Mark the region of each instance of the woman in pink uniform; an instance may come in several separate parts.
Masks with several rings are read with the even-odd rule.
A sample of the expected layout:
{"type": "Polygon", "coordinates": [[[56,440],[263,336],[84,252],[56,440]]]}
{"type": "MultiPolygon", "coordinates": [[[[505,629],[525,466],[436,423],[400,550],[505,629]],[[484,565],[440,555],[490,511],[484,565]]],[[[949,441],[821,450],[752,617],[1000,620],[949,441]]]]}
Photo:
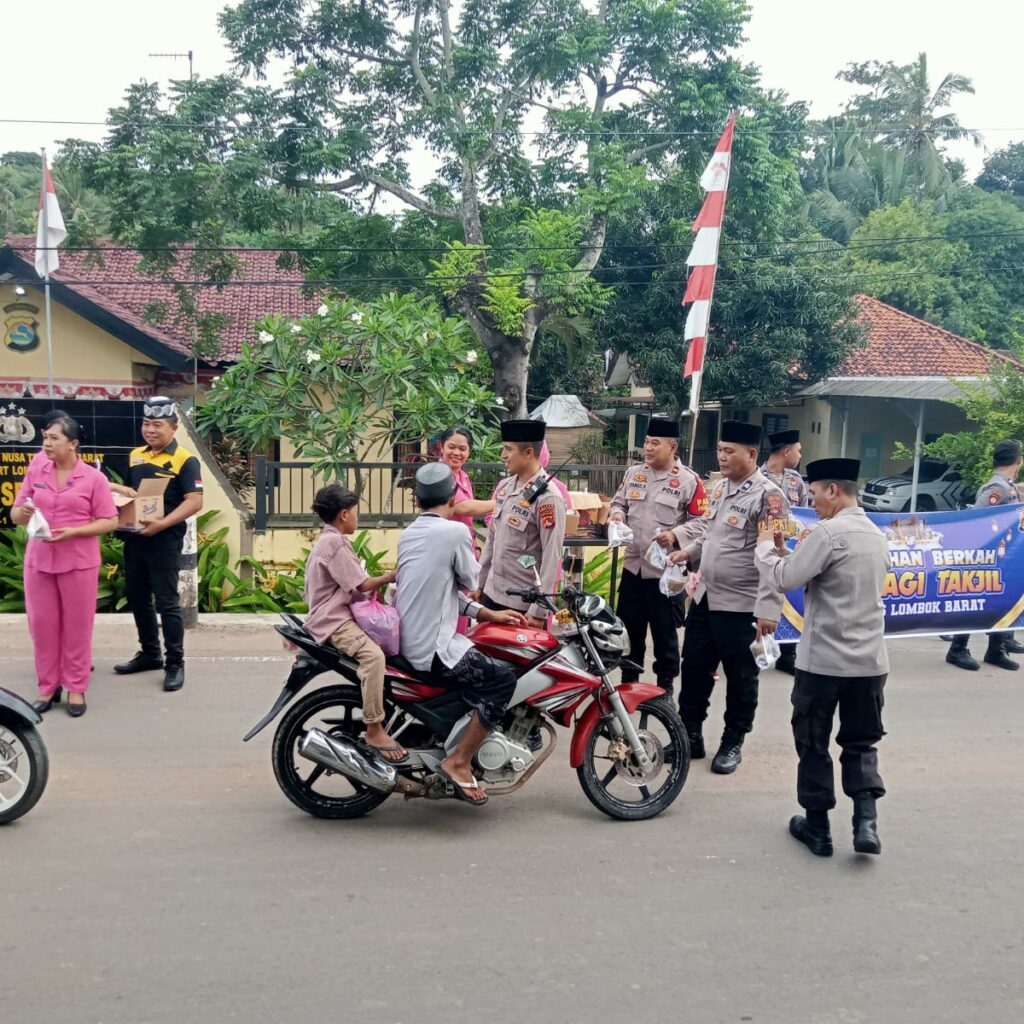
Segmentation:
{"type": "Polygon", "coordinates": [[[82,436],[78,423],[67,415],[50,422],[43,434],[43,449],[48,461],[30,466],[15,501],[11,520],[25,526],[37,509],[49,524],[51,539],[31,538],[26,548],[24,571],[26,611],[33,642],[40,699],[33,706],[42,714],[60,700],[62,686],[68,689],[68,714],[77,718],[86,712],[85,695],[90,678],[92,637],[97,595],[100,558],[98,536],[116,529],[117,514],[108,482],[102,473],[79,458],[77,451],[82,436]]]}
{"type": "Polygon", "coordinates": [[[455,507],[454,519],[465,524],[476,542],[473,527],[473,521],[493,513],[495,506],[494,500],[476,500],[470,479],[464,468],[472,453],[472,436],[466,426],[456,425],[447,429],[441,438],[441,451],[440,460],[451,467],[456,482],[455,507]]]}

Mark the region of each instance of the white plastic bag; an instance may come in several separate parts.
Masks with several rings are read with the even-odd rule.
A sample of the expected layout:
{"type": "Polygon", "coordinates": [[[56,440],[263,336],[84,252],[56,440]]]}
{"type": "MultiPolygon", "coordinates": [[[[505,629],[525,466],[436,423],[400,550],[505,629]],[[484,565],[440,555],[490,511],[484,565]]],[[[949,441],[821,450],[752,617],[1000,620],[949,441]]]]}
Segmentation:
{"type": "Polygon", "coordinates": [[[607,532],[608,545],[610,548],[629,545],[634,540],[633,530],[626,524],[618,520],[613,520],[608,523],[607,532]]]}
{"type": "Polygon", "coordinates": [[[769,669],[774,667],[781,654],[781,648],[773,635],[769,634],[763,636],[760,641],[755,640],[751,645],[751,650],[759,669],[769,669]]]}
{"type": "Polygon", "coordinates": [[[679,596],[684,593],[687,583],[687,574],[684,564],[669,564],[664,571],[659,582],[659,588],[662,594],[670,598],[679,596]]]}
{"type": "Polygon", "coordinates": [[[27,525],[27,531],[29,539],[49,540],[52,536],[50,525],[40,510],[35,508],[27,525]]]}
{"type": "Polygon", "coordinates": [[[665,569],[668,565],[668,552],[655,539],[651,543],[645,555],[646,560],[656,569],[665,569]]]}

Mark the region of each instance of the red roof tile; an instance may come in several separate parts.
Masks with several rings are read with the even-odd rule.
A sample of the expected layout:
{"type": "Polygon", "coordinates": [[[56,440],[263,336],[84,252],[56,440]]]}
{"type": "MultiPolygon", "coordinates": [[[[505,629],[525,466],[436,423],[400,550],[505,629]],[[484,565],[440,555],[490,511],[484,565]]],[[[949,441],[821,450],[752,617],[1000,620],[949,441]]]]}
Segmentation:
{"type": "Polygon", "coordinates": [[[1013,356],[978,344],[866,295],[858,295],[854,298],[859,310],[858,319],[868,326],[867,346],[854,350],[832,377],[984,377],[996,366],[1021,366],[1013,356]]]}
{"type": "MultiPolygon", "coordinates": [[[[60,268],[51,278],[178,353],[191,354],[190,340],[186,331],[174,325],[169,315],[164,323],[154,324],[145,320],[145,311],[153,302],[166,301],[174,308],[174,296],[171,287],[138,270],[138,252],[117,248],[102,242],[103,266],[89,262],[90,252],[60,251],[60,268]]],[[[226,314],[231,320],[221,333],[221,362],[231,362],[238,358],[243,343],[254,338],[253,325],[265,316],[277,313],[296,317],[307,316],[321,303],[318,297],[306,297],[294,283],[302,274],[298,269],[283,269],[277,266],[278,253],[243,249],[234,254],[242,264],[234,276],[234,281],[254,281],[260,284],[230,284],[220,290],[209,286],[201,291],[199,303],[201,312],[226,314]]],[[[34,260],[35,237],[10,237],[5,241],[30,268],[34,260]]],[[[182,278],[192,280],[192,275],[183,259],[182,278]]]]}

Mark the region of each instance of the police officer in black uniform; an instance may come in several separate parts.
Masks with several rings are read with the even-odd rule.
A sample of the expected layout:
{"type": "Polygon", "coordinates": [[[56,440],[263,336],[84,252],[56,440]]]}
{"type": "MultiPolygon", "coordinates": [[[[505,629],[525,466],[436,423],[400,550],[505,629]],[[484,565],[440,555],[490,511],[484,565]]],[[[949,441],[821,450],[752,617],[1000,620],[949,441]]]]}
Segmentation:
{"type": "Polygon", "coordinates": [[[163,494],[164,516],[137,532],[123,532],[125,559],[126,597],[135,620],[141,650],[127,662],[115,665],[115,672],[124,675],[150,670],[165,669],[164,691],[180,690],[184,682],[184,626],[178,587],[180,560],[187,519],[201,511],[203,503],[201,470],[199,460],[175,440],[178,421],[176,405],[170,398],[155,396],[144,402],[142,432],[145,444],[133,450],[129,458],[129,486],[114,488],[132,497],[145,479],[166,479],[167,486],[163,494]],[[161,656],[160,633],[157,623],[157,611],[163,630],[165,656],[161,656]]]}

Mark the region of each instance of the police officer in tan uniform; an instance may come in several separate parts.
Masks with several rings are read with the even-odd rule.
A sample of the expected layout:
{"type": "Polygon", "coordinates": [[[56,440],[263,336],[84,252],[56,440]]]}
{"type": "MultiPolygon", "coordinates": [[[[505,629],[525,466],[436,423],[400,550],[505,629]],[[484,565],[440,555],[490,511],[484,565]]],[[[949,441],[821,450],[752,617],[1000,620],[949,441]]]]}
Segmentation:
{"type": "Polygon", "coordinates": [[[511,475],[500,481],[495,492],[496,507],[491,520],[480,565],[479,591],[481,603],[492,611],[509,609],[525,613],[530,625],[543,629],[548,612],[539,605],[529,605],[521,599],[507,593],[508,589],[535,586],[534,567],[524,566],[519,559],[534,558],[542,593],[554,593],[561,563],[565,529],[565,502],[557,488],[546,485],[547,476],[538,461],[546,425],[542,420],[510,420],[502,423],[502,458],[511,475]]]}
{"type": "Polygon", "coordinates": [[[722,664],[727,682],[725,729],[711,768],[716,774],[734,773],[742,759],[742,745],[746,734],[752,729],[758,694],[758,668],[750,648],[755,640],[774,632],[781,614],[782,598],[759,576],[754,557],[759,522],[768,521],[782,526],[788,515],[788,504],[782,491],[758,471],[757,460],[762,432],[759,426],[733,421],[724,422],[718,447],[718,462],[723,477],[711,490],[707,514],[674,530],[680,549],[669,557],[673,563],[687,562],[691,567],[692,602],[686,621],[681,667],[680,714],[689,735],[692,759],[705,757],[702,725],[707,716],[717,665],[722,664]]]}
{"type": "MultiPolygon", "coordinates": [[[[993,475],[976,493],[975,508],[991,507],[1020,502],[1024,497],[1016,483],[1023,462],[1021,441],[1010,439],[996,443],[993,450],[993,475]]],[[[1015,641],[1012,631],[989,632],[988,647],[983,659],[986,663],[1009,670],[1017,670],[1020,664],[1009,657],[1009,653],[1024,653],[1024,647],[1015,641]]],[[[970,671],[976,671],[981,667],[971,654],[968,646],[969,634],[956,634],[945,658],[948,663],[970,671]]]]}
{"type": "MultiPolygon", "coordinates": [[[[810,505],[807,485],[798,470],[802,455],[799,430],[785,430],[768,435],[769,451],[768,458],[761,468],[761,472],[783,491],[791,508],[810,505]]],[[[775,666],[777,670],[793,675],[795,671],[795,643],[781,644],[781,654],[775,666]]]]}
{"type": "MultiPolygon", "coordinates": [[[[658,685],[671,692],[679,670],[678,630],[684,619],[684,596],[667,597],[659,590],[663,568],[655,567],[645,556],[655,539],[665,548],[674,547],[675,538],[669,531],[691,519],[703,515],[708,505],[701,477],[681,463],[678,457],[679,423],[675,421],[655,417],[650,420],[644,445],[645,462],[629,467],[611,505],[609,520],[626,523],[633,530],[633,540],[626,549],[617,610],[628,632],[632,661],[642,666],[645,662],[647,634],[650,627],[654,652],[654,668],[658,685]]],[[[623,668],[622,682],[637,682],[638,671],[623,668]]]]}
{"type": "Polygon", "coordinates": [[[858,460],[839,458],[814,461],[807,468],[814,507],[822,522],[802,535],[794,551],[785,547],[781,534],[768,523],[761,525],[756,555],[761,576],[781,595],[800,587],[804,589],[804,627],[797,649],[796,673],[792,696],[792,728],[798,756],[797,797],[807,816],[793,816],[789,832],[818,856],[830,856],[833,850],[827,813],[836,805],[833,768],[829,747],[836,709],[839,713],[843,792],[854,802],[854,849],[860,853],[880,854],[875,801],[886,793],[878,768],[876,745],[884,735],[882,722],[883,690],[889,667],[884,638],[885,614],[881,595],[889,565],[888,541],[857,504],[858,460]]]}

